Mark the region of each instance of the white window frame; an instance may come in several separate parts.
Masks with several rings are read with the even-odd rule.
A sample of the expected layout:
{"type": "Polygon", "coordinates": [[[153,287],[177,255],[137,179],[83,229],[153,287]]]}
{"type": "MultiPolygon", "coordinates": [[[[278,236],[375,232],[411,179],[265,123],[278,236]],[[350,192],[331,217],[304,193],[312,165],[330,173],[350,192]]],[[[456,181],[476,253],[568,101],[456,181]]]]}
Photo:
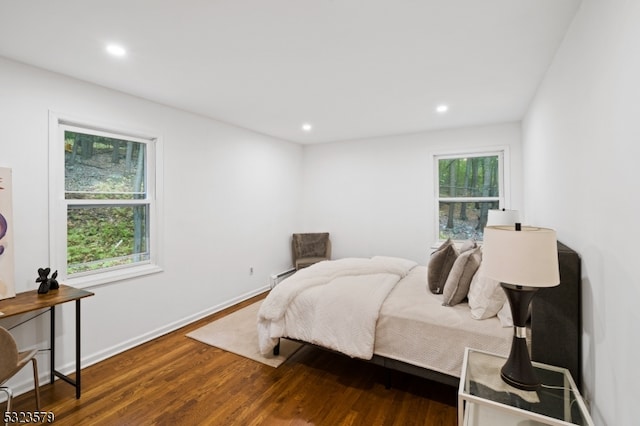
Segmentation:
{"type": "Polygon", "coordinates": [[[434,183],[433,187],[434,193],[434,224],[435,234],[437,242],[444,241],[440,238],[439,207],[441,201],[456,202],[498,201],[500,209],[510,209],[510,187],[511,175],[509,145],[491,147],[450,150],[432,153],[433,175],[434,183]],[[440,197],[439,190],[439,160],[448,159],[492,156],[493,155],[498,155],[499,175],[499,196],[495,197],[440,197]]]}
{"type": "MultiPolygon", "coordinates": [[[[53,271],[58,270],[58,281],[79,288],[83,288],[130,279],[162,271],[161,234],[162,212],[162,146],[161,137],[155,132],[133,130],[92,120],[73,117],[49,111],[49,226],[50,266],[53,271]],[[147,194],[144,203],[148,205],[149,247],[149,257],[146,261],[93,271],[83,272],[67,276],[67,209],[70,204],[79,205],[83,204],[92,205],[114,205],[112,201],[96,200],[66,200],[65,195],[65,156],[64,152],[65,130],[81,132],[142,143],[146,144],[146,182],[147,194]]],[[[128,200],[118,200],[118,204],[129,204],[128,200]]]]}

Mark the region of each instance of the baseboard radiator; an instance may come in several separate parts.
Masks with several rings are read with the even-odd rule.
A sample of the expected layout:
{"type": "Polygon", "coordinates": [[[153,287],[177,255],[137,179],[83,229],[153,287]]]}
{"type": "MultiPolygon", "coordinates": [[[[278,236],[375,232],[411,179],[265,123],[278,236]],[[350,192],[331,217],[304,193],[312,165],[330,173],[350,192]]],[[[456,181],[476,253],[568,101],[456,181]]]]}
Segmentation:
{"type": "Polygon", "coordinates": [[[291,269],[286,270],[270,276],[270,287],[273,288],[279,283],[283,280],[291,275],[295,272],[296,272],[295,268],[291,268],[291,269]]]}

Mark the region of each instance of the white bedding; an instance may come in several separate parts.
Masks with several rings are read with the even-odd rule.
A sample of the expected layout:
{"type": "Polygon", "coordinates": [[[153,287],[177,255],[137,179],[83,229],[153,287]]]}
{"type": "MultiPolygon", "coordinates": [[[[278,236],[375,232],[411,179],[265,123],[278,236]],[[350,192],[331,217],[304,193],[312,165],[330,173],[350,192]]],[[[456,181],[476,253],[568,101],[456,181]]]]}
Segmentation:
{"type": "Polygon", "coordinates": [[[258,318],[258,330],[261,353],[269,353],[277,343],[279,337],[288,337],[319,345],[355,357],[369,359],[375,354],[450,375],[459,378],[465,346],[508,356],[513,334],[512,328],[502,328],[497,317],[481,320],[472,319],[467,303],[442,307],[443,296],[432,294],[427,287],[427,268],[404,259],[377,257],[371,259],[346,259],[322,262],[297,272],[274,288],[262,304],[258,318]]]}
{"type": "Polygon", "coordinates": [[[299,271],[275,287],[262,304],[258,316],[258,334],[261,353],[269,353],[277,343],[279,337],[288,337],[302,340],[332,349],[353,357],[369,359],[373,356],[375,328],[381,306],[391,290],[417,263],[404,259],[378,256],[370,259],[352,258],[321,262],[299,271]]]}
{"type": "Polygon", "coordinates": [[[390,293],[382,306],[376,330],[375,346],[374,350],[375,354],[457,377],[460,376],[465,347],[470,347],[507,356],[510,350],[513,331],[511,327],[502,327],[497,317],[480,320],[473,319],[467,302],[452,306],[442,306],[444,296],[434,294],[428,291],[426,283],[427,270],[426,266],[417,266],[390,293]]]}

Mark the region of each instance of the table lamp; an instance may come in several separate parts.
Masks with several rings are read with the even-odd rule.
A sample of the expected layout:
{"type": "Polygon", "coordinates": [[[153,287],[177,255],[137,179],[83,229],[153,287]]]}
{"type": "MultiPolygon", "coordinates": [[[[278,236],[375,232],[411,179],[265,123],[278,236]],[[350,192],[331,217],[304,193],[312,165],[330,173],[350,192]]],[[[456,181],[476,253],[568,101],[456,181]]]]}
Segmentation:
{"type": "Polygon", "coordinates": [[[526,324],[528,317],[528,307],[538,288],[555,286],[560,283],[556,234],[553,229],[525,226],[516,223],[515,226],[487,226],[484,230],[483,255],[483,267],[486,275],[500,282],[510,304],[514,326],[514,334],[510,354],[501,371],[501,377],[508,384],[522,390],[536,390],[540,384],[533,370],[526,341],[526,324]]]}
{"type": "Polygon", "coordinates": [[[493,209],[488,211],[488,216],[486,226],[509,225],[514,225],[519,222],[519,210],[507,210],[509,209],[493,209]]]}

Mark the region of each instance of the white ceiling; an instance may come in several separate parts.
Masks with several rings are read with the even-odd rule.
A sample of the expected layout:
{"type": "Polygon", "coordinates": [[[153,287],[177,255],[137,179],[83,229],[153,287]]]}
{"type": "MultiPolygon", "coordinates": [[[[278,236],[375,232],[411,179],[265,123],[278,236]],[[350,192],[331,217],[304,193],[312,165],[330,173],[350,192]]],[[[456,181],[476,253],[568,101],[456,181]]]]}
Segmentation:
{"type": "Polygon", "coordinates": [[[101,0],[0,0],[0,55],[280,138],[301,143],[312,143],[415,132],[444,128],[512,121],[521,119],[581,0],[101,0]],[[121,43],[129,53],[121,59],[105,54],[106,43],[121,43]],[[440,102],[451,106],[446,115],[433,112],[440,102]],[[303,121],[313,123],[312,133],[300,130],[303,121]]]}

